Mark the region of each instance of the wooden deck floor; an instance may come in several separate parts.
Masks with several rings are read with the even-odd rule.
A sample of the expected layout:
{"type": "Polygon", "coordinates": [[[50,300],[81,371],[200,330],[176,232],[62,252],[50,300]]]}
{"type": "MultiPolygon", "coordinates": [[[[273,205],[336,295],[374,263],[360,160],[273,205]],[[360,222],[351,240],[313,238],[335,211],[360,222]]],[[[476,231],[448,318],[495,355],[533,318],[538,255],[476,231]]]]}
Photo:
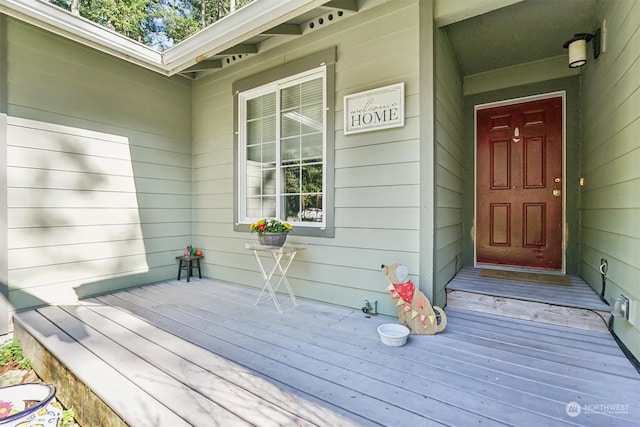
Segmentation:
{"type": "MultiPolygon", "coordinates": [[[[145,426],[387,426],[474,425],[549,426],[572,425],[599,426],[631,426],[640,424],[640,376],[608,334],[556,326],[457,309],[447,309],[448,329],[437,336],[411,336],[404,347],[387,347],[380,342],[375,328],[380,324],[397,320],[380,317],[365,318],[362,312],[305,301],[297,307],[283,304],[284,312],[279,315],[269,300],[253,306],[259,292],[255,289],[196,279],[189,283],[170,281],[87,300],[75,306],[48,307],[15,315],[16,336],[23,341],[37,341],[86,386],[86,395],[95,395],[118,414],[122,422],[96,421],[83,427],[116,425],[145,426]]],[[[76,407],[76,412],[91,412],[92,408],[76,407]]]]}

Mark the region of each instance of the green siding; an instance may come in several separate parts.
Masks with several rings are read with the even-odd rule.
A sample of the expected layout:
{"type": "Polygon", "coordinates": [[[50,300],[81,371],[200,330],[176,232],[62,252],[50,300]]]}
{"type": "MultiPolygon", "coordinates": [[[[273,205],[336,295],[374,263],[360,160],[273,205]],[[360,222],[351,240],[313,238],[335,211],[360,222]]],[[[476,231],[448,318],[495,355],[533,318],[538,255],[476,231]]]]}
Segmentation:
{"type": "Polygon", "coordinates": [[[196,81],[194,91],[194,141],[195,243],[207,252],[206,267],[208,277],[251,286],[261,286],[262,281],[251,253],[244,249],[245,243],[255,241],[256,237],[244,232],[234,232],[232,203],[234,199],[233,176],[233,100],[231,88],[234,82],[331,47],[337,47],[335,107],[335,158],[334,169],[335,189],[335,238],[289,236],[289,241],[309,244],[309,249],[299,254],[290,271],[292,287],[298,296],[345,306],[361,307],[364,299],[379,300],[379,311],[395,315],[396,309],[385,290],[387,283],[380,271],[380,264],[402,263],[408,266],[414,280],[418,283],[420,250],[419,239],[420,220],[419,104],[418,47],[415,42],[418,34],[418,1],[382,5],[362,12],[295,40],[196,81]],[[399,82],[405,82],[406,108],[406,125],[400,128],[343,136],[343,96],[399,82]]]}
{"type": "Polygon", "coordinates": [[[434,278],[436,293],[435,302],[440,305],[444,305],[446,300],[445,286],[462,266],[463,236],[463,189],[464,167],[462,78],[445,31],[438,28],[436,36],[436,151],[435,156],[436,172],[435,259],[435,274],[434,278]]]}
{"type": "Polygon", "coordinates": [[[9,299],[13,309],[75,300],[80,297],[173,277],[176,271],[175,254],[190,242],[192,230],[191,139],[191,82],[184,78],[166,78],[18,21],[7,18],[7,48],[3,55],[7,65],[7,144],[7,254],[9,299]]]}
{"type": "Polygon", "coordinates": [[[597,60],[589,62],[583,73],[583,122],[582,171],[585,182],[582,192],[582,250],[581,267],[582,275],[589,284],[600,293],[601,279],[598,269],[602,258],[608,260],[606,299],[625,294],[633,299],[632,317],[629,321],[615,319],[614,324],[615,331],[636,356],[640,359],[640,313],[637,308],[640,298],[640,181],[640,94],[640,1],[602,1],[598,20],[606,19],[607,33],[606,51],[597,60]]]}

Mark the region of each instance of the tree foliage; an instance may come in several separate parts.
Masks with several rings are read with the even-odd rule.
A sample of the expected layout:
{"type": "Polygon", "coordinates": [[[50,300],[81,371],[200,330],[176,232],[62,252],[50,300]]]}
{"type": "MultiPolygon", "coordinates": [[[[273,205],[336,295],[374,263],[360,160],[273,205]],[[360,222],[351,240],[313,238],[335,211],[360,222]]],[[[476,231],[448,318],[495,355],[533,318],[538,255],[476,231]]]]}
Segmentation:
{"type": "Polygon", "coordinates": [[[50,2],[75,14],[93,21],[130,38],[159,50],[164,50],[183,40],[254,0],[49,0],[50,2]]]}

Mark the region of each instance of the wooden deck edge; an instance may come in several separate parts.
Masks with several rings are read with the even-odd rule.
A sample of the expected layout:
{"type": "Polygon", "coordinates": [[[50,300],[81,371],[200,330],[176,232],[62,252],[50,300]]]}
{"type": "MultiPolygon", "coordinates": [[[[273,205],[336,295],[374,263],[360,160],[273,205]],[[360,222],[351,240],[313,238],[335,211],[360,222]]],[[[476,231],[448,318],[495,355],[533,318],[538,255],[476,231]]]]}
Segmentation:
{"type": "Polygon", "coordinates": [[[610,312],[576,308],[495,296],[465,291],[447,290],[447,307],[458,308],[479,312],[494,314],[509,317],[575,328],[603,332],[609,332],[606,324],[609,320],[610,312]]]}
{"type": "Polygon", "coordinates": [[[82,426],[93,426],[130,427],[117,414],[94,393],[62,363],[37,340],[18,319],[14,318],[14,337],[20,341],[24,354],[29,358],[32,368],[42,380],[56,386],[56,398],[64,407],[73,409],[75,419],[82,426]]]}

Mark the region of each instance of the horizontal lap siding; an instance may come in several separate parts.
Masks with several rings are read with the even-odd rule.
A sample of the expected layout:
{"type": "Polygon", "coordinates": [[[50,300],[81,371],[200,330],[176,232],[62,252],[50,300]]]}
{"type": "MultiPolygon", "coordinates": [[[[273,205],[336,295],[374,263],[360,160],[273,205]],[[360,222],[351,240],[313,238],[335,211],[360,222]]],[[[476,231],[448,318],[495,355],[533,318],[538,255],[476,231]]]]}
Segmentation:
{"type": "Polygon", "coordinates": [[[185,78],[165,78],[17,21],[9,20],[8,67],[7,200],[9,299],[15,309],[46,303],[69,302],[80,297],[172,277],[176,274],[175,253],[189,242],[192,230],[191,137],[191,83],[185,78]]]}
{"type": "MultiPolygon", "coordinates": [[[[584,101],[583,106],[583,145],[582,149],[584,186],[582,190],[582,275],[595,289],[600,290],[601,281],[598,269],[601,258],[607,258],[608,262],[606,297],[611,298],[622,293],[640,302],[640,168],[640,145],[638,138],[640,131],[640,26],[640,2],[624,1],[603,2],[599,18],[606,19],[607,31],[606,51],[596,60],[589,63],[583,74],[584,101]]],[[[636,356],[640,358],[640,312],[630,323],[616,318],[614,323],[616,332],[636,356]]]]}
{"type": "Polygon", "coordinates": [[[254,235],[233,231],[234,174],[233,131],[233,101],[231,86],[233,82],[333,46],[337,47],[335,113],[335,168],[335,209],[329,213],[335,216],[335,238],[289,237],[289,241],[308,244],[309,248],[298,255],[288,274],[297,296],[359,308],[365,298],[379,301],[379,310],[389,314],[395,313],[395,308],[384,290],[387,284],[379,269],[381,264],[397,262],[406,264],[417,282],[419,259],[419,174],[418,47],[416,42],[418,33],[417,2],[389,3],[335,23],[326,29],[320,29],[292,42],[242,62],[242,67],[235,66],[196,81],[194,95],[194,175],[196,244],[205,250],[207,276],[226,281],[259,287],[262,281],[252,254],[244,249],[244,244],[256,240],[254,235]],[[343,96],[400,82],[405,82],[406,122],[404,127],[345,136],[343,132],[343,96]]]}
{"type": "Polygon", "coordinates": [[[436,37],[436,194],[435,280],[436,304],[445,305],[446,299],[444,287],[462,265],[463,237],[463,170],[464,160],[462,118],[463,105],[462,88],[462,79],[451,47],[444,30],[438,29],[436,37]]]}

